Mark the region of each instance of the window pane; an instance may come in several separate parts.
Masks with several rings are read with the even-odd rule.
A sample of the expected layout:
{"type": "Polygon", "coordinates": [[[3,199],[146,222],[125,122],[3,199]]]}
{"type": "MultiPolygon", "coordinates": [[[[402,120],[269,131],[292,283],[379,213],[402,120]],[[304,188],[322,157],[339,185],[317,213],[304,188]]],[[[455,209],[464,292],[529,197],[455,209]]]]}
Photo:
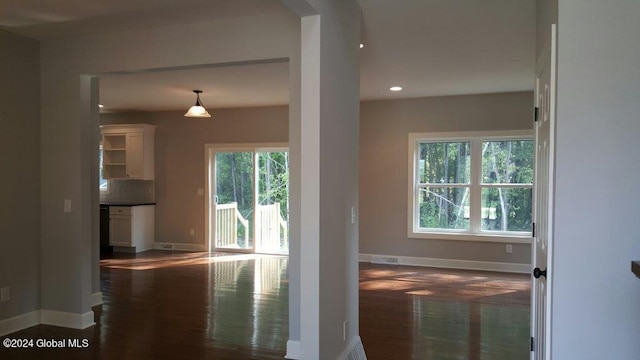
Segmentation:
{"type": "Polygon", "coordinates": [[[253,231],[254,218],[253,213],[254,202],[253,181],[253,152],[243,152],[219,152],[215,154],[216,214],[216,247],[234,249],[252,249],[254,240],[253,231]]]}
{"type": "Polygon", "coordinates": [[[482,230],[489,231],[531,231],[532,207],[532,188],[482,188],[482,207],[481,216],[482,230]]]}
{"type": "Polygon", "coordinates": [[[438,183],[461,184],[468,184],[470,180],[470,164],[471,160],[470,153],[470,142],[430,142],[419,144],[418,178],[421,183],[438,183]]]}
{"type": "Polygon", "coordinates": [[[482,147],[482,182],[488,184],[533,184],[533,162],[534,158],[533,147],[533,141],[529,140],[516,140],[514,141],[495,141],[483,142],[482,147]]]}
{"type": "Polygon", "coordinates": [[[256,247],[258,252],[277,253],[286,253],[288,249],[288,201],[289,197],[288,188],[289,173],[287,152],[278,152],[262,151],[257,153],[258,157],[258,190],[256,194],[259,198],[256,210],[256,247]]]}
{"type": "Polygon", "coordinates": [[[419,228],[446,229],[469,229],[469,220],[465,216],[465,209],[469,204],[469,188],[463,187],[457,187],[435,188],[420,188],[419,197],[419,228]]]}
{"type": "Polygon", "coordinates": [[[107,191],[108,189],[108,184],[107,180],[103,178],[103,147],[101,143],[99,146],[99,187],[100,191],[107,191]]]}

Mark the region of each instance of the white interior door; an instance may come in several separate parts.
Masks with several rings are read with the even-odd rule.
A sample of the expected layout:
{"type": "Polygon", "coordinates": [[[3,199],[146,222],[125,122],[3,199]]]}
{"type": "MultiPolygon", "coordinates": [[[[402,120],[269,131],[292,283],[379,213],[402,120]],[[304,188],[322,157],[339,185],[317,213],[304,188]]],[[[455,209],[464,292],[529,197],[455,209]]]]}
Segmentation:
{"type": "Polygon", "coordinates": [[[534,241],[532,255],[533,275],[532,279],[531,332],[531,360],[550,360],[550,314],[551,272],[550,266],[552,235],[552,221],[554,153],[556,58],[556,27],[554,23],[551,32],[551,38],[547,47],[539,59],[536,74],[535,100],[537,113],[535,127],[536,160],[534,220],[534,241]]]}

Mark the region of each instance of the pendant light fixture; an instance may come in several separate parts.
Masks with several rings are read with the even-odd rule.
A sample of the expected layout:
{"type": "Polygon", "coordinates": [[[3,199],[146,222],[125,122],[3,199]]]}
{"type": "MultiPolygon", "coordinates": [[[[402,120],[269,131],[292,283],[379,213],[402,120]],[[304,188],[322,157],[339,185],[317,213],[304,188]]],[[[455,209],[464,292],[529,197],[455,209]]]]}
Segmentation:
{"type": "Polygon", "coordinates": [[[204,118],[208,118],[212,116],[208,113],[208,112],[203,106],[200,101],[199,94],[203,92],[202,90],[193,90],[197,97],[195,105],[190,108],[184,115],[185,117],[204,118]]]}

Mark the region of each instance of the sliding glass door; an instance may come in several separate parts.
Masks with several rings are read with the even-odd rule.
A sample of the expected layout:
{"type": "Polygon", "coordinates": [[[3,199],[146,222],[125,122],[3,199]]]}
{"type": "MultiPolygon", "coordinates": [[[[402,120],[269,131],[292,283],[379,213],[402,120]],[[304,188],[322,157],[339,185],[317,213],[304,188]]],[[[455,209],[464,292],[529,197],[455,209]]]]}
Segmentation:
{"type": "Polygon", "coordinates": [[[278,254],[288,254],[289,235],[288,222],[288,152],[283,148],[217,148],[212,146],[207,148],[209,188],[208,186],[209,202],[207,209],[208,229],[210,249],[216,250],[278,254]]]}
{"type": "Polygon", "coordinates": [[[252,250],[254,246],[253,235],[253,219],[252,215],[254,206],[253,165],[253,152],[215,152],[215,188],[213,200],[215,219],[215,248],[231,250],[252,250]]]}
{"type": "Polygon", "coordinates": [[[262,151],[256,153],[258,161],[257,173],[258,173],[256,216],[256,251],[262,253],[288,253],[288,194],[288,153],[284,151],[262,151]]]}

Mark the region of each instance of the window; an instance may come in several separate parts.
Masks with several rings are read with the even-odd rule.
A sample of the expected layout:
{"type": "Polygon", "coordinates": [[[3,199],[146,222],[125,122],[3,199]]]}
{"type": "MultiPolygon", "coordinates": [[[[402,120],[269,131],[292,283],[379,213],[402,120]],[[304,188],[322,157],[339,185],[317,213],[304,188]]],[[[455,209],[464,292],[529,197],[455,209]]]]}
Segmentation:
{"type": "Polygon", "coordinates": [[[476,133],[412,133],[409,137],[409,237],[470,240],[511,241],[521,237],[526,242],[531,235],[533,202],[532,198],[534,171],[534,150],[531,132],[508,132],[476,133]]]}
{"type": "Polygon", "coordinates": [[[108,184],[109,186],[108,180],[107,180],[103,178],[103,147],[101,143],[99,146],[99,188],[100,192],[108,192],[109,190],[108,184]]]}

